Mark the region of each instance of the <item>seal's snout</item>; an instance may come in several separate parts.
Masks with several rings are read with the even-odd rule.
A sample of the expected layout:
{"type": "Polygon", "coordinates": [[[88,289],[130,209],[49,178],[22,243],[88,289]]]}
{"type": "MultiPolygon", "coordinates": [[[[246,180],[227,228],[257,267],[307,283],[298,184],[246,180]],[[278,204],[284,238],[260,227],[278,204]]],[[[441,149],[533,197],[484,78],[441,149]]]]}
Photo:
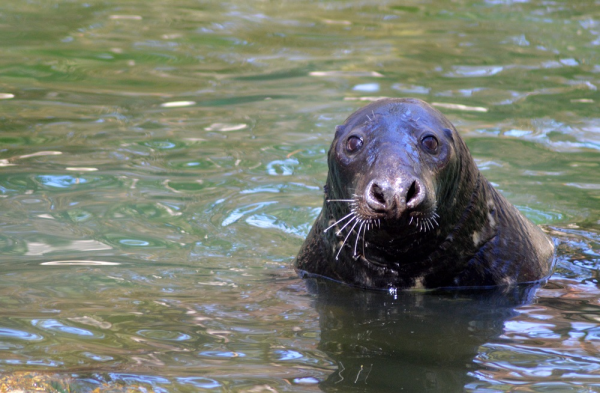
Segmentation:
{"type": "Polygon", "coordinates": [[[374,180],[370,182],[365,191],[365,201],[368,207],[373,211],[377,213],[382,213],[391,218],[400,218],[404,211],[417,208],[425,199],[425,191],[419,180],[414,178],[410,178],[391,183],[385,180],[374,180]]]}

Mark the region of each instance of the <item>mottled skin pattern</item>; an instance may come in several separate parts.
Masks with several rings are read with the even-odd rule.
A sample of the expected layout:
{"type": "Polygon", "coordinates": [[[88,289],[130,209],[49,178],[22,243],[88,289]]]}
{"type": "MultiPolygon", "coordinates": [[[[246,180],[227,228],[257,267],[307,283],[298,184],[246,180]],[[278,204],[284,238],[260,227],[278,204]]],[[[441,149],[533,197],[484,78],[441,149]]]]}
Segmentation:
{"type": "Polygon", "coordinates": [[[467,148],[454,127],[441,113],[423,101],[415,99],[383,99],[366,106],[352,114],[342,126],[338,126],[328,156],[329,171],[325,188],[325,203],[300,251],[295,264],[300,273],[318,275],[360,287],[381,289],[394,288],[482,287],[535,282],[547,278],[553,269],[554,247],[549,238],[494,189],[478,170],[467,148]]]}

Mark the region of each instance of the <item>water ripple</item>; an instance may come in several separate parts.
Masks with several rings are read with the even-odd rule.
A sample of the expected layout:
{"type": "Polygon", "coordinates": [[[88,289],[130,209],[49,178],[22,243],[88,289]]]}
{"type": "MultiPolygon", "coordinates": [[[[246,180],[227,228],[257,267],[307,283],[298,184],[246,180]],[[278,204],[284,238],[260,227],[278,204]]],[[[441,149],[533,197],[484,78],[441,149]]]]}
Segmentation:
{"type": "Polygon", "coordinates": [[[82,337],[87,337],[102,338],[102,335],[95,334],[91,331],[87,330],[66,325],[57,320],[53,319],[48,319],[44,320],[31,320],[32,325],[46,330],[51,331],[70,334],[82,337]]]}
{"type": "Polygon", "coordinates": [[[204,351],[199,353],[199,355],[212,358],[239,358],[247,356],[245,354],[240,352],[220,351],[204,351]]]}
{"type": "Polygon", "coordinates": [[[29,332],[13,329],[2,327],[0,327],[0,338],[9,338],[22,340],[33,341],[39,341],[43,339],[43,336],[29,332]]]}
{"type": "Polygon", "coordinates": [[[210,389],[217,388],[223,385],[217,381],[213,379],[202,377],[178,377],[177,380],[180,383],[184,385],[188,384],[193,386],[197,388],[206,389],[210,389]]]}

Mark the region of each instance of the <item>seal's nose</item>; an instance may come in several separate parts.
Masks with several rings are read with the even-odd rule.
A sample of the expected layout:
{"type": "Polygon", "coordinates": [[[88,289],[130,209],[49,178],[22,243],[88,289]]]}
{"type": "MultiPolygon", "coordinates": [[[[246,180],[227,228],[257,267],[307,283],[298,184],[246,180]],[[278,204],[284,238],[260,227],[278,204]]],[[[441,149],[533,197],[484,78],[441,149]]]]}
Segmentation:
{"type": "Polygon", "coordinates": [[[425,192],[424,188],[418,179],[412,178],[408,178],[392,183],[385,180],[374,180],[369,183],[365,191],[365,199],[367,206],[376,212],[383,213],[389,216],[399,218],[405,210],[417,208],[425,200],[425,192]]]}

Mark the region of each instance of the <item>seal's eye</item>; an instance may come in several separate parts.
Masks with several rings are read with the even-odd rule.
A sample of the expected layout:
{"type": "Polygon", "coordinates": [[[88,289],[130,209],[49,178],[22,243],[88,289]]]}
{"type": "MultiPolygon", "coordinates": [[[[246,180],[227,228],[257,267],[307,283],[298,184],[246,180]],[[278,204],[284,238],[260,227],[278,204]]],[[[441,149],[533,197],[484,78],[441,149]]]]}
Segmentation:
{"type": "Polygon", "coordinates": [[[346,144],[346,148],[348,152],[353,153],[357,151],[361,148],[363,144],[363,140],[359,137],[354,135],[348,138],[346,144]]]}
{"type": "Polygon", "coordinates": [[[428,135],[422,139],[422,146],[430,153],[436,153],[438,148],[438,141],[435,136],[431,135],[428,135]]]}

